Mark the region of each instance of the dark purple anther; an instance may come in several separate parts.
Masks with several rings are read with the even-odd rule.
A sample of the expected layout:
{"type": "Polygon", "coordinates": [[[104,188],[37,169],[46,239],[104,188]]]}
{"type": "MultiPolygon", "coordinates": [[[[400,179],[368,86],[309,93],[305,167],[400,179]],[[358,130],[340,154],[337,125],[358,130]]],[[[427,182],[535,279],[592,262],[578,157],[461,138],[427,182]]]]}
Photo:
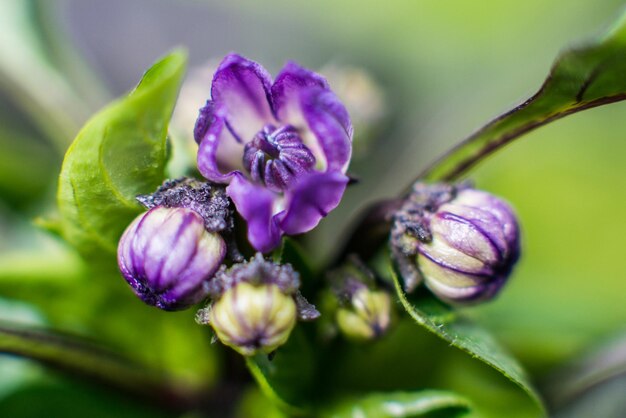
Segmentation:
{"type": "Polygon", "coordinates": [[[118,245],[118,263],[121,273],[137,295],[147,304],[166,310],[177,310],[184,309],[201,301],[207,294],[205,283],[210,280],[223,262],[226,252],[226,244],[218,233],[206,231],[204,218],[193,210],[181,207],[169,208],[158,206],[138,216],[125,231],[118,245]]]}
{"type": "Polygon", "coordinates": [[[404,278],[407,291],[413,290],[423,279],[427,287],[442,300],[453,303],[471,303],[492,299],[505,283],[519,257],[520,241],[518,224],[513,209],[504,201],[488,193],[463,186],[417,184],[401,210],[395,215],[391,241],[393,253],[404,278]]]}
{"type": "Polygon", "coordinates": [[[237,54],[230,54],[224,58],[214,76],[211,88],[211,98],[200,111],[195,130],[195,138],[199,145],[198,156],[198,168],[205,178],[213,182],[228,184],[226,192],[248,225],[248,239],[254,248],[262,252],[268,252],[279,245],[282,236],[300,234],[311,230],[332,210],[339,204],[349,180],[346,174],[352,151],[352,125],[346,110],[322,77],[291,62],[286,64],[274,81],[260,65],[237,54]]]}

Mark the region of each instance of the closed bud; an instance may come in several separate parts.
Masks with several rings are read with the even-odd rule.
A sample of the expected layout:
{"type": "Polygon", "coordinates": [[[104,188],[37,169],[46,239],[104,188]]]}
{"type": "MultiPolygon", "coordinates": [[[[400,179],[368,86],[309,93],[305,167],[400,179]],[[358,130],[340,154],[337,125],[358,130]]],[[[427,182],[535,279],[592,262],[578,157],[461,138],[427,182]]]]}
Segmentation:
{"type": "Polygon", "coordinates": [[[355,291],[347,304],[337,310],[336,318],[338,327],[343,334],[350,338],[358,340],[369,340],[377,338],[383,335],[387,330],[391,322],[391,298],[388,292],[380,290],[371,290],[364,286],[355,291]]]}
{"type": "Polygon", "coordinates": [[[235,264],[229,269],[222,268],[207,286],[212,302],[208,307],[199,311],[196,317],[197,323],[210,325],[215,332],[217,338],[224,344],[247,356],[259,353],[271,353],[286,342],[298,319],[303,320],[316,319],[320,314],[299,292],[300,281],[299,274],[288,264],[283,265],[265,260],[259,253],[249,261],[235,264]]]}
{"type": "Polygon", "coordinates": [[[138,216],[126,230],[119,242],[118,251],[118,263],[121,273],[137,295],[147,304],[166,310],[177,310],[184,309],[201,301],[207,294],[205,283],[212,277],[222,263],[226,253],[226,245],[219,234],[206,231],[204,218],[193,210],[185,208],[174,208],[156,207],[138,216]]]}
{"type": "Polygon", "coordinates": [[[392,299],[389,292],[361,260],[354,256],[348,259],[345,264],[328,274],[328,279],[331,285],[332,293],[337,302],[335,317],[337,327],[346,337],[356,340],[370,340],[378,338],[385,334],[391,325],[393,313],[392,299]]]}
{"type": "Polygon", "coordinates": [[[255,285],[243,282],[227,290],[222,296],[210,309],[207,320],[211,325],[220,341],[244,355],[252,355],[258,352],[270,353],[286,342],[296,323],[296,304],[292,297],[281,292],[278,286],[273,284],[255,285]]]}
{"type": "Polygon", "coordinates": [[[488,300],[494,297],[508,278],[519,256],[519,229],[513,209],[502,200],[487,193],[464,186],[430,185],[418,184],[400,212],[396,215],[392,232],[392,248],[405,278],[407,290],[411,291],[422,278],[430,290],[442,300],[452,303],[470,303],[488,300]]]}

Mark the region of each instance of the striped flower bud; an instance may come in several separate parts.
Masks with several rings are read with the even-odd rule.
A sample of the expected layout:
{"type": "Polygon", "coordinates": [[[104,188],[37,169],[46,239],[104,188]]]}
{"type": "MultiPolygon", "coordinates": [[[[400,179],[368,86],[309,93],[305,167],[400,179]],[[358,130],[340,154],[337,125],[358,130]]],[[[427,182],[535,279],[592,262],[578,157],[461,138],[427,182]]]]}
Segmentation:
{"type": "Polygon", "coordinates": [[[273,284],[254,285],[246,282],[242,282],[227,290],[217,302],[210,309],[207,320],[212,326],[219,340],[244,355],[252,355],[259,351],[271,353],[286,342],[296,323],[296,305],[294,299],[289,295],[282,293],[278,286],[273,284]]]}
{"type": "Polygon", "coordinates": [[[392,248],[404,277],[407,290],[411,291],[422,278],[427,287],[442,300],[452,303],[472,303],[491,299],[496,295],[509,276],[519,256],[519,229],[513,209],[501,199],[482,191],[472,189],[466,186],[428,185],[418,184],[400,212],[396,215],[392,232],[392,248]]]}
{"type": "Polygon", "coordinates": [[[222,268],[207,287],[213,302],[208,307],[199,311],[196,317],[197,323],[210,325],[221,342],[242,354],[248,356],[260,353],[271,353],[286,342],[298,319],[303,320],[311,320],[319,317],[319,312],[303,298],[298,290],[300,283],[299,274],[288,264],[283,265],[265,260],[258,252],[250,261],[236,264],[229,269],[222,268]]]}
{"type": "Polygon", "coordinates": [[[118,263],[121,273],[137,295],[147,304],[166,310],[177,310],[184,309],[201,301],[207,294],[205,283],[212,277],[222,263],[226,253],[226,245],[219,234],[206,231],[204,218],[193,210],[185,208],[167,208],[158,206],[137,217],[126,230],[119,242],[118,251],[118,263]]]}

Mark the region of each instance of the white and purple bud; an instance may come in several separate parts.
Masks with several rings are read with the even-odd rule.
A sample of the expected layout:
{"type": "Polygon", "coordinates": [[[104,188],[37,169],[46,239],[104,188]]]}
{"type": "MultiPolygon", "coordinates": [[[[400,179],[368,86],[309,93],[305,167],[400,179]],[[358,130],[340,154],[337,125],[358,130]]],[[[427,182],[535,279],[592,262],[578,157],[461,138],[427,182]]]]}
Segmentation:
{"type": "Polygon", "coordinates": [[[423,280],[426,286],[437,296],[446,302],[459,304],[480,302],[493,298],[505,283],[519,257],[520,239],[519,227],[513,209],[504,201],[488,193],[463,186],[417,184],[403,207],[395,216],[392,231],[392,251],[404,278],[407,291],[411,291],[423,280]]]}
{"type": "Polygon", "coordinates": [[[211,279],[222,263],[226,254],[226,244],[218,233],[206,231],[205,221],[196,211],[185,208],[169,208],[158,206],[138,216],[125,231],[118,245],[118,263],[121,273],[138,297],[148,304],[164,310],[181,310],[199,302],[207,296],[205,283],[211,279]]]}
{"type": "Polygon", "coordinates": [[[298,291],[300,284],[299,274],[288,264],[283,265],[265,260],[259,252],[250,261],[237,264],[228,269],[222,268],[208,285],[207,289],[213,302],[206,308],[199,311],[196,317],[197,323],[210,325],[221,342],[243,355],[249,356],[259,353],[272,353],[287,341],[298,320],[313,320],[319,316],[319,312],[298,291]]]}
{"type": "Polygon", "coordinates": [[[222,186],[187,178],[175,180],[167,180],[153,194],[137,196],[137,200],[149,211],[138,216],[125,231],[118,245],[118,263],[121,273],[139,297],[148,304],[166,310],[181,310],[199,302],[207,296],[206,284],[219,268],[227,254],[234,262],[242,259],[231,236],[234,225],[232,206],[222,186]]]}

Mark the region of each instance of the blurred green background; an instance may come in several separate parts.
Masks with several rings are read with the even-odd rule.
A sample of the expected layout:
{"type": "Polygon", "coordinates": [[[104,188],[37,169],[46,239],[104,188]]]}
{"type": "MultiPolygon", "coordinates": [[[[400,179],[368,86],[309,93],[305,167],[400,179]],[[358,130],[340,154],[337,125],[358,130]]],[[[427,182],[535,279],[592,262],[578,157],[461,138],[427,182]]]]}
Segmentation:
{"type": "MultiPolygon", "coordinates": [[[[356,158],[351,170],[362,182],[349,190],[340,208],[327,218],[306,243],[321,263],[344,238],[357,211],[369,202],[401,192],[425,164],[496,115],[519,103],[538,89],[558,52],[602,32],[619,14],[625,5],[619,0],[552,1],[450,0],[411,0],[388,2],[355,0],[291,1],[286,0],[248,1],[85,0],[37,1],[1,0],[0,5],[0,271],[0,318],[56,326],[77,332],[86,331],[80,308],[65,308],[76,300],[93,300],[77,278],[72,298],[56,290],[53,280],[72,282],[83,267],[77,257],[31,223],[33,219],[53,211],[56,179],[64,151],[85,119],[112,98],[129,90],[153,61],[175,46],[184,45],[190,52],[190,74],[233,50],[262,63],[274,74],[288,58],[314,69],[356,67],[366,72],[378,89],[380,121],[374,128],[355,133],[356,158]],[[42,310],[37,301],[52,298],[59,298],[58,307],[42,310]],[[20,288],[26,281],[36,286],[20,288]]],[[[509,285],[495,301],[468,312],[489,329],[541,380],[546,373],[615,333],[623,332],[626,324],[626,276],[623,266],[626,230],[626,103],[586,111],[533,132],[499,153],[470,174],[479,187],[507,198],[517,209],[522,222],[524,253],[509,285]]],[[[13,393],[21,381],[41,379],[41,371],[29,362],[0,360],[0,395],[13,393]]],[[[209,83],[192,85],[196,97],[208,97],[209,83]]],[[[129,331],[114,325],[108,325],[110,336],[129,331]]],[[[192,360],[194,352],[179,344],[169,350],[182,350],[192,360]]],[[[206,360],[207,371],[219,367],[216,359],[206,360]]],[[[115,289],[126,292],[121,280],[115,289]]],[[[177,351],[171,357],[183,363],[177,351]]],[[[182,137],[188,127],[179,126],[182,137]]],[[[148,312],[142,306],[132,311],[148,312]]]]}

